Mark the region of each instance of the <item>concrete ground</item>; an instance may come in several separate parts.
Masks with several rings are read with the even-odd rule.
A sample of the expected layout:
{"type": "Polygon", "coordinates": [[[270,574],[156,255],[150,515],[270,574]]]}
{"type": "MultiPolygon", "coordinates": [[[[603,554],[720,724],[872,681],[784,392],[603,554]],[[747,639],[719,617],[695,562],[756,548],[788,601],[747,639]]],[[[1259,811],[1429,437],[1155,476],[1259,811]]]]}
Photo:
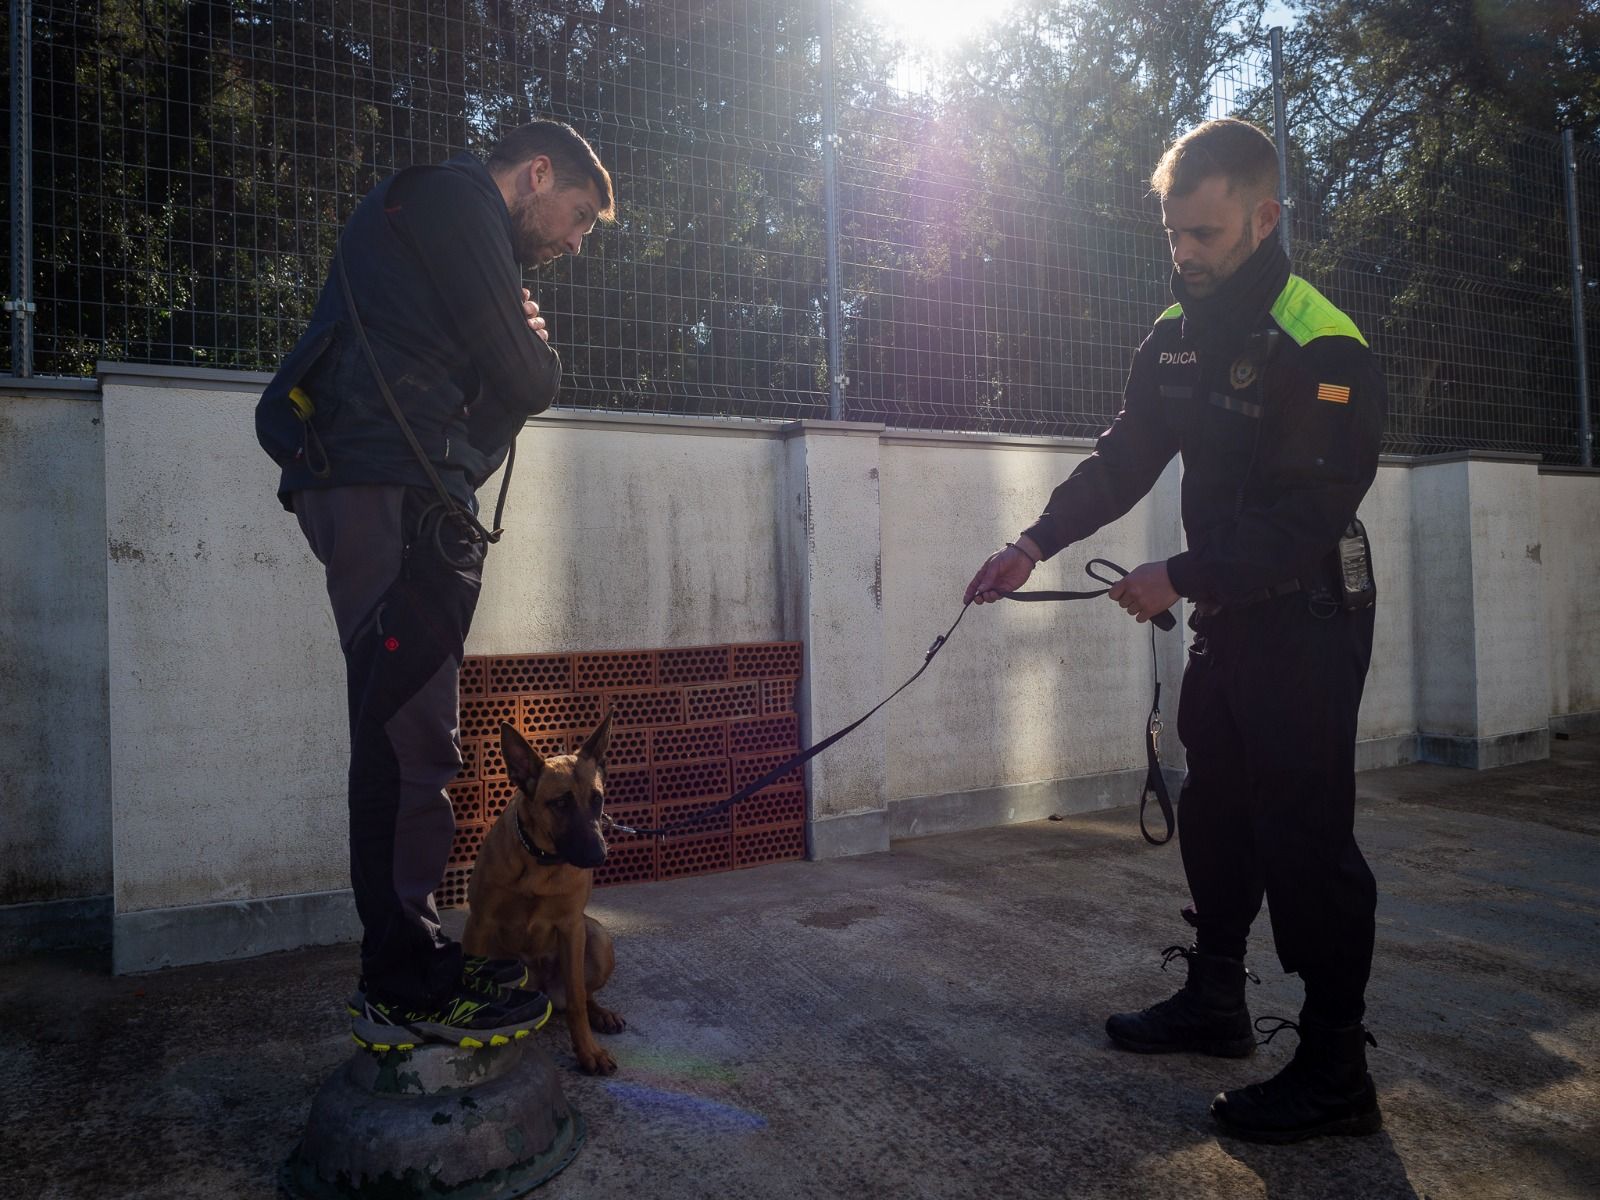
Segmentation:
{"type": "MultiPolygon", "coordinates": [[[[1185,897],[1177,849],[1144,846],[1130,810],[897,843],[892,853],[605,890],[591,909],[618,934],[619,969],[605,996],[630,1022],[610,1044],[622,1070],[609,1080],[579,1076],[557,1023],[538,1035],[563,1069],[566,1093],[588,1120],[589,1140],[571,1167],[536,1194],[554,1200],[600,1197],[1297,1197],[1554,1198],[1600,1196],[1600,739],[1556,741],[1553,761],[1480,773],[1418,765],[1362,775],[1358,831],[1380,884],[1379,934],[1368,1021],[1381,1045],[1370,1057],[1387,1124],[1379,1136],[1273,1149],[1217,1138],[1205,1110],[1212,1093],[1275,1072],[1293,1052],[1289,1031],[1246,1061],[1123,1055],[1108,1045],[1103,1016],[1166,995],[1179,976],[1158,970],[1159,952],[1185,935],[1176,913],[1185,897]]],[[[314,1089],[351,1052],[340,1002],[355,970],[353,949],[339,946],[133,978],[110,978],[94,956],[43,958],[7,966],[0,978],[0,1195],[11,1197],[270,1198],[278,1165],[299,1137],[314,1089]]],[[[1256,1014],[1295,1014],[1299,984],[1276,968],[1263,925],[1251,961],[1264,982],[1249,995],[1256,1014]]]]}

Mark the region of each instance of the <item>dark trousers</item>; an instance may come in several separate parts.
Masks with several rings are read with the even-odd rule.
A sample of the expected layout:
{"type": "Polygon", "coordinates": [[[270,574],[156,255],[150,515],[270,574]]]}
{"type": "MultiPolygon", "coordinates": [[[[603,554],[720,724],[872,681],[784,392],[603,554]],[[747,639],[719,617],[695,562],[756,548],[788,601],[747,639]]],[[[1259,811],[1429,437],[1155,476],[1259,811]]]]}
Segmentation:
{"type": "MultiPolygon", "coordinates": [[[[459,667],[481,584],[481,557],[468,569],[446,562],[427,528],[418,536],[418,523],[431,498],[427,493],[398,486],[360,485],[295,493],[294,509],[312,550],[326,569],[327,587],[346,663],[350,742],[349,809],[351,882],[363,932],[360,962],[370,996],[430,1008],[456,987],[461,971],[461,947],[443,933],[432,894],[443,876],[455,826],[445,786],[461,767],[458,722],[459,667]]],[[[459,537],[446,545],[459,558],[459,537]]]]}
{"type": "Polygon", "coordinates": [[[1303,592],[1198,619],[1181,693],[1178,729],[1189,761],[1179,809],[1180,847],[1195,910],[1200,950],[1242,958],[1249,929],[1266,897],[1277,954],[1285,971],[1300,974],[1305,983],[1307,1011],[1333,1024],[1361,1019],[1374,946],[1376,884],[1354,838],[1354,754],[1357,716],[1372,646],[1373,610],[1321,619],[1311,614],[1303,592]]]}

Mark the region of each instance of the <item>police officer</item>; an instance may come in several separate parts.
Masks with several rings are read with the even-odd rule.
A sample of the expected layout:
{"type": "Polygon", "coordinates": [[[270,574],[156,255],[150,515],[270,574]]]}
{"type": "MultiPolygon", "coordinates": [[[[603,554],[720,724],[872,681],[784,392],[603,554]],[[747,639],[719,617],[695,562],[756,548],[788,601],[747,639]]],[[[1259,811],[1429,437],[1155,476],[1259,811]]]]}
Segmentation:
{"type": "Polygon", "coordinates": [[[481,583],[485,532],[476,522],[476,490],[501,466],[525,421],[553,403],[561,366],[521,273],[578,251],[595,224],[613,214],[613,182],[591,147],[570,125],[542,119],[509,131],[483,161],[470,154],[402,171],[373,188],[352,214],[308,328],[265,391],[256,413],[258,440],[282,469],[278,492],[322,565],[345,660],[350,731],[349,803],[351,879],[363,932],[360,980],[349,1004],[356,1041],[376,1048],[427,1039],[477,1046],[524,1037],[549,1016],[549,999],[521,988],[528,975],[521,963],[467,958],[440,925],[433,897],[452,847],[453,817],[445,787],[462,766],[457,734],[459,670],[481,583]]]}
{"type": "Polygon", "coordinates": [[[1189,760],[1179,811],[1180,846],[1191,897],[1195,944],[1168,952],[1187,959],[1187,979],[1176,995],[1140,1011],[1113,1015],[1105,1026],[1115,1046],[1139,1053],[1189,1052],[1242,1058],[1256,1046],[1244,992],[1246,935],[1266,896],[1278,960],[1306,986],[1294,1059],[1272,1079],[1216,1096],[1210,1110],[1224,1131],[1253,1140],[1285,1143],[1319,1135],[1375,1133],[1382,1121],[1365,1057],[1364,996],[1373,951],[1376,884],[1354,839],[1354,743],[1374,630],[1370,565],[1354,516],[1376,472],[1386,400],[1384,380],[1355,324],[1291,269],[1278,237],[1277,154],[1271,139],[1244,121],[1214,119],[1192,131],[1167,150],[1152,177],[1175,265],[1170,286],[1175,299],[1135,354],[1121,411],[1029,529],[984,562],[965,592],[970,601],[989,603],[1024,584],[1036,564],[1126,513],[1150,489],[1174,454],[1183,455],[1182,514],[1187,550],[1134,569],[1109,594],[1141,623],[1187,597],[1195,634],[1181,692],[1178,730],[1189,760]]]}

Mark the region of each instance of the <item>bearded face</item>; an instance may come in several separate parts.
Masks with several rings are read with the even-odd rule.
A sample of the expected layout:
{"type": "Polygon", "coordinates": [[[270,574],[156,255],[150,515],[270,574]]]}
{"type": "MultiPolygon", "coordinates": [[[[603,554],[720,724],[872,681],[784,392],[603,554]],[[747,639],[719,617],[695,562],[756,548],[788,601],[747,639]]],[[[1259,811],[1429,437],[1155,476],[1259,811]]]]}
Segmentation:
{"type": "Polygon", "coordinates": [[[594,184],[587,182],[581,185],[563,187],[558,183],[520,195],[508,205],[513,231],[513,248],[517,260],[527,268],[539,268],[566,254],[578,255],[584,237],[592,230],[598,209],[598,197],[594,184]]]}

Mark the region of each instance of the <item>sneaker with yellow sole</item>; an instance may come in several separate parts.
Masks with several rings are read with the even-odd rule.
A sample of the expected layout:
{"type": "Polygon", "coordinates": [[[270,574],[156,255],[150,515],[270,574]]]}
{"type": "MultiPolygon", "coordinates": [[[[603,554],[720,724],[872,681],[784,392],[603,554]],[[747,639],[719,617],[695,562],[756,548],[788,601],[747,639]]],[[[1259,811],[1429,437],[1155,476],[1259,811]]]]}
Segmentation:
{"type": "Polygon", "coordinates": [[[544,993],[502,988],[479,976],[465,974],[458,990],[433,1009],[419,1009],[386,1001],[369,993],[364,996],[360,1013],[352,1016],[352,1036],[358,1045],[371,1051],[410,1050],[429,1042],[443,1042],[471,1049],[501,1046],[526,1037],[547,1022],[553,1007],[544,993]]]}

